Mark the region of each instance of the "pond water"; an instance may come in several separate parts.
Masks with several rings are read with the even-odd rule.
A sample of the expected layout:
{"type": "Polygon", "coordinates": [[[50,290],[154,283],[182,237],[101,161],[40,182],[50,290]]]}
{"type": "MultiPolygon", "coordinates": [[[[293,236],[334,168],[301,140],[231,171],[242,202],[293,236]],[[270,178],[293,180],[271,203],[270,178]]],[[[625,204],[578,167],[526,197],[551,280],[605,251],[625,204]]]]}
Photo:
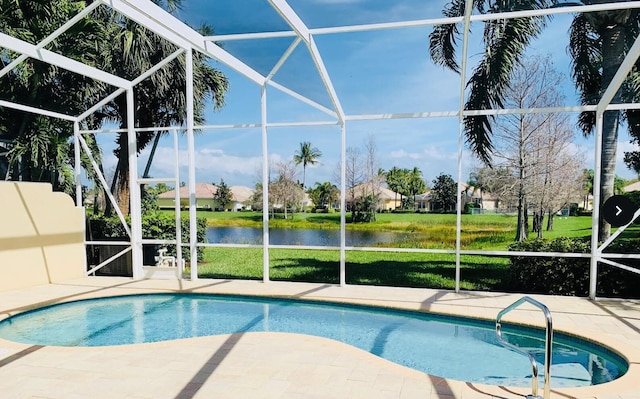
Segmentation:
{"type": "MultiPolygon", "coordinates": [[[[270,228],[269,233],[270,245],[331,246],[340,246],[340,230],[306,229],[282,229],[270,228]]],[[[206,234],[208,243],[245,244],[262,245],[262,228],[232,227],[215,227],[207,229],[206,234]]],[[[360,231],[346,230],[346,246],[371,246],[378,244],[404,240],[408,235],[407,233],[372,231],[360,231]]]]}

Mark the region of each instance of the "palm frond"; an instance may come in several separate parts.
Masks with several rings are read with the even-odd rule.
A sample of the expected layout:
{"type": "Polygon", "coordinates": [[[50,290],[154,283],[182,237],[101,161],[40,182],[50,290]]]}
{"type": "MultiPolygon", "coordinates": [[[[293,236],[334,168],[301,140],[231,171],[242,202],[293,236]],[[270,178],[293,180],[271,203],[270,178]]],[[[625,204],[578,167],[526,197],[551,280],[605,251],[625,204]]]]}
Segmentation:
{"type": "MultiPolygon", "coordinates": [[[[469,110],[479,110],[503,108],[504,104],[504,96],[509,85],[512,73],[528,44],[539,34],[546,23],[545,17],[531,17],[505,20],[489,21],[485,24],[484,39],[486,47],[484,57],[474,70],[467,84],[470,89],[470,93],[465,106],[469,110]]],[[[487,116],[465,117],[465,130],[468,143],[472,149],[485,163],[489,163],[493,147],[491,139],[491,119],[487,116]]]]}
{"type": "MultiPolygon", "coordinates": [[[[433,61],[437,64],[448,68],[458,73],[460,72],[460,67],[456,59],[456,45],[460,35],[460,31],[457,24],[446,24],[444,25],[436,25],[429,36],[430,43],[429,48],[430,55],[433,61]]],[[[464,15],[465,7],[465,0],[454,0],[447,5],[443,12],[444,17],[460,17],[464,15]]]]}
{"type": "MultiPolygon", "coordinates": [[[[571,59],[572,76],[580,93],[581,104],[586,105],[596,104],[601,95],[601,88],[602,74],[601,70],[602,62],[602,43],[594,29],[584,14],[579,14],[573,20],[569,30],[569,44],[568,49],[571,59]]],[[[595,124],[595,113],[591,112],[582,112],[578,121],[578,125],[585,136],[590,134],[595,124]]]]}

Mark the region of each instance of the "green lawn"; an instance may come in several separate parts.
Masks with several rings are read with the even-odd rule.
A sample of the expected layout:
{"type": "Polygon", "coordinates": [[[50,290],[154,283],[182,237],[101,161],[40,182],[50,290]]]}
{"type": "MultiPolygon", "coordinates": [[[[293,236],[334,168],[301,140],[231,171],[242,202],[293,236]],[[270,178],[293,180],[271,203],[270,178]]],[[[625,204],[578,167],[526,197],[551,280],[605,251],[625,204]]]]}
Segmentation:
{"type": "MultiPolygon", "coordinates": [[[[455,278],[455,256],[446,254],[382,252],[346,251],[346,280],[348,284],[358,284],[453,289],[455,278]]],[[[339,284],[339,252],[331,250],[306,250],[270,249],[269,275],[271,280],[279,280],[339,284]]],[[[205,253],[205,260],[198,265],[198,274],[200,278],[263,279],[262,248],[206,248],[205,253]]],[[[474,256],[463,256],[461,260],[461,288],[472,290],[506,290],[504,278],[508,263],[506,258],[474,256]]]]}

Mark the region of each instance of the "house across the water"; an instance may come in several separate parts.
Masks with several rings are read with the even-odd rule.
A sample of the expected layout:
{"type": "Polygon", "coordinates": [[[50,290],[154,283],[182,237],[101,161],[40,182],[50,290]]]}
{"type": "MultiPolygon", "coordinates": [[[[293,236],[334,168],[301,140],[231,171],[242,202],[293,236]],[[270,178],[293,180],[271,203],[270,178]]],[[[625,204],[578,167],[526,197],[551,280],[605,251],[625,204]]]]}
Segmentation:
{"type": "MultiPolygon", "coordinates": [[[[221,206],[215,199],[215,194],[217,193],[218,187],[212,184],[206,183],[197,183],[195,188],[196,202],[196,208],[200,210],[223,210],[221,206]]],[[[253,195],[253,190],[245,186],[231,186],[229,188],[232,194],[232,201],[224,209],[224,210],[237,211],[251,208],[248,202],[249,198],[253,195]]],[[[174,209],[175,205],[175,200],[176,190],[171,190],[158,195],[158,206],[162,209],[174,209]]],[[[183,186],[179,188],[179,195],[181,208],[187,208],[189,204],[189,186],[183,186]]]]}

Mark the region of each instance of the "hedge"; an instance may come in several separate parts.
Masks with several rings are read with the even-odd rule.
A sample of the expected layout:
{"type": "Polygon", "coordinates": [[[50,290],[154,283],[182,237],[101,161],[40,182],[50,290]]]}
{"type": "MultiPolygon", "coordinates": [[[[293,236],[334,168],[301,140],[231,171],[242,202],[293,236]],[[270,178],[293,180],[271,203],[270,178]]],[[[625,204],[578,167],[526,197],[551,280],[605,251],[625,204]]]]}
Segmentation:
{"type": "MultiPolygon", "coordinates": [[[[590,258],[518,256],[511,256],[507,284],[507,290],[516,292],[573,296],[588,296],[589,288],[590,258]]],[[[605,264],[599,264],[598,269],[596,295],[602,297],[640,298],[640,275],[605,264]]],[[[539,239],[514,243],[509,246],[509,251],[546,252],[581,253],[590,253],[590,241],[585,239],[559,238],[553,240],[539,239]]],[[[613,242],[605,251],[611,253],[640,253],[640,241],[636,240],[613,242]]],[[[636,260],[626,260],[620,262],[635,268],[640,268],[640,263],[636,260]]]]}

